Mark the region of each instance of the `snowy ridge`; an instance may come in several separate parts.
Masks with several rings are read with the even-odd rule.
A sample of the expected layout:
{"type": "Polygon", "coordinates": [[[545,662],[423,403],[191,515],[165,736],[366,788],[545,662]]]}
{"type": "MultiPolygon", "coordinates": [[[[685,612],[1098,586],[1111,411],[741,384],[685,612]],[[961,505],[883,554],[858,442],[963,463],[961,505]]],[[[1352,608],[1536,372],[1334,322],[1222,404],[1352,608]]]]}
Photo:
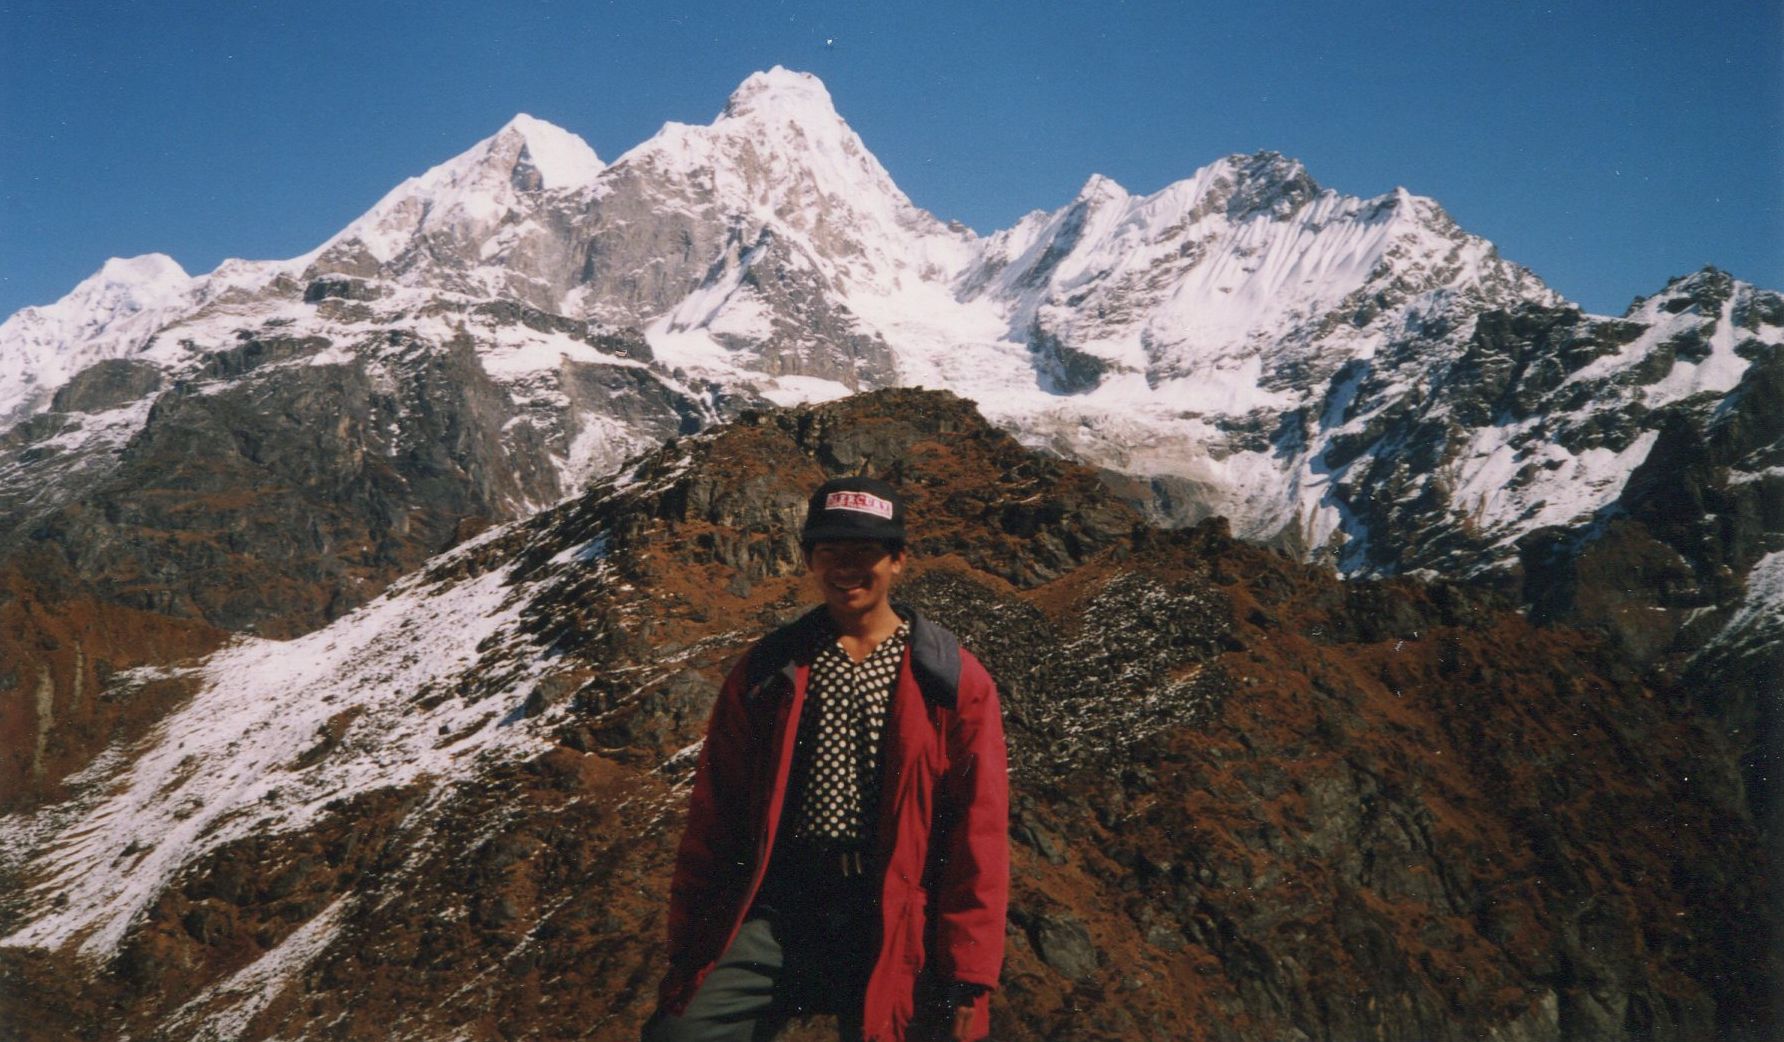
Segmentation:
{"type": "Polygon", "coordinates": [[[1093,177],[1073,203],[1043,223],[1032,219],[987,244],[984,261],[962,279],[972,297],[999,297],[1010,315],[1008,336],[1026,339],[1036,323],[1079,350],[1110,362],[1122,372],[1144,373],[1152,391],[1166,397],[1184,388],[1168,386],[1224,358],[1253,353],[1273,367],[1306,352],[1310,338],[1323,341],[1321,364],[1334,371],[1343,359],[1332,357],[1332,340],[1339,337],[1349,357],[1364,357],[1394,332],[1394,310],[1382,309],[1358,322],[1353,308],[1342,325],[1324,329],[1320,322],[1390,275],[1426,301],[1469,294],[1482,304],[1529,300],[1559,302],[1533,276],[1497,258],[1489,242],[1461,234],[1434,202],[1399,191],[1370,200],[1348,197],[1315,185],[1298,163],[1266,154],[1228,157],[1150,196],[1135,198],[1107,178],[1093,177]]]}
{"type": "MultiPolygon", "coordinates": [[[[1714,315],[1706,315],[1696,308],[1677,308],[1678,296],[1660,293],[1631,309],[1626,318],[1647,326],[1640,336],[1612,354],[1603,357],[1568,376],[1566,386],[1586,384],[1613,379],[1649,359],[1658,347],[1699,330],[1710,319],[1711,325],[1706,356],[1679,358],[1662,379],[1639,387],[1631,397],[1650,408],[1660,408],[1701,393],[1725,394],[1734,388],[1751,362],[1736,352],[1740,328],[1735,319],[1736,310],[1751,303],[1756,291],[1751,285],[1737,284],[1714,315]]],[[[1784,339],[1784,325],[1761,322],[1751,332],[1764,343],[1784,339]]]]}
{"type": "MultiPolygon", "coordinates": [[[[1414,392],[1413,380],[1372,390],[1371,400],[1358,402],[1338,376],[1347,365],[1367,367],[1379,351],[1442,321],[1452,333],[1427,345],[1427,366],[1459,354],[1474,312],[1486,307],[1560,303],[1532,274],[1499,258],[1489,242],[1461,233],[1434,202],[1399,191],[1367,201],[1317,187],[1298,163],[1267,153],[1223,159],[1148,197],[1134,197],[1107,178],[1091,177],[1072,204],[1051,215],[1036,214],[985,242],[980,260],[955,280],[960,298],[947,328],[980,331],[973,340],[936,331],[900,357],[911,383],[938,382],[972,398],[1026,441],[1136,476],[1170,477],[1196,488],[1208,512],[1227,515],[1244,537],[1271,539],[1293,528],[1309,546],[1355,537],[1319,458],[1327,440],[1365,429],[1375,415],[1414,392]],[[1275,426],[1274,417],[1298,412],[1324,416],[1299,454],[1231,435],[1230,429],[1275,426]],[[1073,384],[1068,359],[1046,358],[1049,343],[1060,345],[1084,367],[1073,384]],[[1344,394],[1355,408],[1329,406],[1344,394]]],[[[893,342],[910,343],[908,327],[893,342]]]]}
{"type": "MultiPolygon", "coordinates": [[[[1521,419],[1506,418],[1476,429],[1447,472],[1456,509],[1498,545],[1507,547],[1531,528],[1584,522],[1615,501],[1630,474],[1645,461],[1658,433],[1643,430],[1626,444],[1571,449],[1552,433],[1592,423],[1595,417],[1625,409],[1642,413],[1685,404],[1701,395],[1720,397],[1735,389],[1752,361],[1736,351],[1743,334],[1734,315],[1757,295],[1753,286],[1737,283],[1714,314],[1704,315],[1695,306],[1681,308],[1682,294],[1700,281],[1693,277],[1633,308],[1625,318],[1646,327],[1626,344],[1567,375],[1555,393],[1564,396],[1588,396],[1593,409],[1572,415],[1543,414],[1521,419]],[[1674,358],[1657,380],[1636,371],[1652,365],[1667,345],[1702,335],[1702,356],[1674,358]]],[[[1784,343],[1784,327],[1757,322],[1749,335],[1761,343],[1784,343]]]]}
{"type": "MultiPolygon", "coordinates": [[[[346,308],[277,294],[231,294],[228,285],[208,275],[195,281],[197,297],[209,301],[164,322],[152,339],[126,356],[161,368],[165,385],[175,382],[211,395],[314,367],[362,366],[393,403],[411,402],[401,372],[414,363],[417,344],[436,354],[462,337],[476,343],[475,363],[506,391],[517,410],[508,427],[524,423],[543,436],[547,459],[566,495],[661,438],[650,431],[591,410],[565,383],[566,366],[600,367],[636,371],[645,381],[661,385],[668,395],[700,403],[703,395],[647,361],[601,349],[587,336],[544,325],[510,321],[478,297],[398,286],[385,287],[376,301],[346,308]],[[213,347],[235,345],[248,337],[304,346],[291,357],[257,366],[245,374],[218,376],[210,371],[213,347]]],[[[117,462],[123,449],[148,421],[154,396],[102,412],[73,414],[60,433],[33,441],[31,457],[0,456],[0,478],[32,493],[26,505],[39,509],[55,504],[70,482],[50,475],[98,474],[117,462]]],[[[381,440],[392,455],[405,442],[398,414],[381,440]]],[[[525,516],[550,502],[515,503],[515,516],[525,516]]]]}

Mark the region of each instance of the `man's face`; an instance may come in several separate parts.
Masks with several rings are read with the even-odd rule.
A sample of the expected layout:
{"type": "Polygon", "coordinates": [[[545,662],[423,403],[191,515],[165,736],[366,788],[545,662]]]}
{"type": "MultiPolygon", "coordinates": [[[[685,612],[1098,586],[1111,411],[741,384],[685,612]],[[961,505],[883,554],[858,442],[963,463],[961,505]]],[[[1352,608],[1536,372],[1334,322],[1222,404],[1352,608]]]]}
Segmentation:
{"type": "Polygon", "coordinates": [[[905,554],[902,550],[896,554],[889,553],[883,544],[869,540],[840,540],[816,542],[807,557],[807,565],[828,605],[834,612],[845,615],[855,615],[874,610],[888,598],[893,580],[902,572],[905,554]]]}

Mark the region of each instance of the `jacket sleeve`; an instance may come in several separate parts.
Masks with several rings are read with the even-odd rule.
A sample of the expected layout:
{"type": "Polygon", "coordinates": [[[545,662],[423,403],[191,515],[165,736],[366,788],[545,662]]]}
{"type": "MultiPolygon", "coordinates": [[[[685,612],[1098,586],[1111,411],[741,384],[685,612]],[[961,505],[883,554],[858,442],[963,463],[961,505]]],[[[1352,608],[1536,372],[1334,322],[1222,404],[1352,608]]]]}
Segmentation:
{"type": "Polygon", "coordinates": [[[938,792],[940,808],[950,825],[941,840],[944,845],[933,897],[937,918],[935,955],[942,978],[995,989],[1003,961],[1009,878],[1007,753],[997,691],[981,664],[964,652],[955,716],[946,738],[949,765],[938,792]]]}
{"type": "Polygon", "coordinates": [[[701,939],[713,935],[711,919],[733,912],[728,899],[741,886],[749,865],[749,768],[750,722],[743,703],[749,658],[745,656],[733,669],[716,698],[698,761],[685,827],[675,860],[668,918],[668,951],[671,967],[702,961],[714,954],[696,950],[701,939]]]}

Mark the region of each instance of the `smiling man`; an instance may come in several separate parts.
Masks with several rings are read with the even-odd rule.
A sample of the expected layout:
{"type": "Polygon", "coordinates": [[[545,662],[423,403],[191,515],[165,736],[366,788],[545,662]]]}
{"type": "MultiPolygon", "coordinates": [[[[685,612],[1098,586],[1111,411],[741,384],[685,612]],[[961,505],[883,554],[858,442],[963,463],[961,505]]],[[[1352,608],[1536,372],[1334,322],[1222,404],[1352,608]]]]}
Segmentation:
{"type": "Polygon", "coordinates": [[[979,1039],[987,1036],[989,995],[1001,970],[1008,886],[1006,753],[997,693],[986,671],[950,632],[891,600],[892,585],[906,564],[904,503],[894,486],[866,477],[825,482],[811,497],[801,539],[806,565],[825,603],[759,641],[732,671],[714,704],[672,882],[668,969],[657,1014],[645,1028],[646,1042],[761,1042],[796,1014],[834,1012],[844,1040],[979,1039]]]}

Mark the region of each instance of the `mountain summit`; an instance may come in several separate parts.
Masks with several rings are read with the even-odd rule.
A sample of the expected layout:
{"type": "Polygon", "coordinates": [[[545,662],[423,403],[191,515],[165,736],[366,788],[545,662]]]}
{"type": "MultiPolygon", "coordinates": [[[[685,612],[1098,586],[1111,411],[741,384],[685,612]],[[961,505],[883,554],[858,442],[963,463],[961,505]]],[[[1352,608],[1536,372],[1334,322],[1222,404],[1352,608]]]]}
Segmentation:
{"type": "Polygon", "coordinates": [[[190,304],[191,278],[171,256],[154,253],[131,258],[113,258],[53,305],[24,308],[0,324],[0,426],[50,406],[52,392],[88,366],[108,358],[134,353],[173,315],[190,304]]]}
{"type": "Polygon", "coordinates": [[[550,124],[521,113],[491,136],[457,157],[399,185],[367,212],[305,259],[304,276],[309,279],[334,274],[386,280],[483,296],[527,295],[533,282],[568,262],[553,226],[567,220],[575,208],[564,196],[591,188],[605,166],[581,138],[550,124]]]}
{"type": "Polygon", "coordinates": [[[751,73],[730,95],[723,110],[723,117],[736,118],[758,115],[769,118],[821,123],[826,120],[840,120],[829,92],[822,82],[813,74],[794,71],[777,65],[768,70],[751,73]]]}

